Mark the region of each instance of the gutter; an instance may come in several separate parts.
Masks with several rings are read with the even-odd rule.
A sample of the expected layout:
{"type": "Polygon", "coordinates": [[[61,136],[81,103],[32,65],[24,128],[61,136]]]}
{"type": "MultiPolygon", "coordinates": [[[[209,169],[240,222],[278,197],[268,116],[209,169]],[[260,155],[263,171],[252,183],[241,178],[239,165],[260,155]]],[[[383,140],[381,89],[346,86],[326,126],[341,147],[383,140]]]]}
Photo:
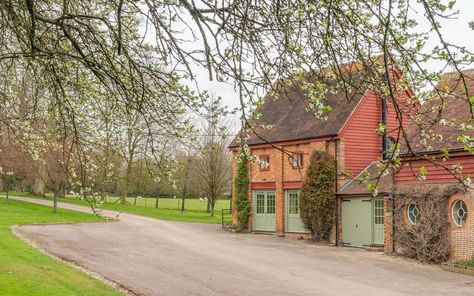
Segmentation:
{"type": "Polygon", "coordinates": [[[338,149],[338,139],[334,139],[335,149],[335,161],[334,159],[335,165],[335,188],[336,196],[335,201],[336,205],[336,233],[335,244],[336,248],[338,246],[339,238],[339,211],[339,197],[337,196],[338,186],[338,153],[337,155],[338,149]]]}
{"type": "MultiPolygon", "coordinates": [[[[432,151],[427,151],[419,152],[418,154],[408,153],[400,154],[400,157],[415,157],[421,154],[423,155],[427,155],[440,154],[441,152],[441,150],[436,150],[432,151]]],[[[454,148],[452,149],[448,149],[448,152],[469,152],[462,148],[454,148]]]]}
{"type": "MultiPolygon", "coordinates": [[[[307,137],[292,139],[283,140],[271,141],[264,141],[250,144],[246,143],[249,147],[257,145],[266,145],[264,144],[273,145],[277,145],[281,143],[306,140],[318,139],[327,138],[337,138],[339,134],[330,134],[328,135],[324,135],[312,137],[307,137]]],[[[230,149],[240,147],[240,144],[232,144],[232,143],[226,147],[230,149]]]]}
{"type": "MultiPolygon", "coordinates": [[[[346,193],[336,193],[337,196],[342,198],[345,197],[367,197],[368,195],[372,196],[373,195],[369,192],[365,193],[352,193],[354,194],[346,193]]],[[[377,196],[388,196],[391,194],[386,192],[381,192],[376,194],[378,195],[377,196]]]]}

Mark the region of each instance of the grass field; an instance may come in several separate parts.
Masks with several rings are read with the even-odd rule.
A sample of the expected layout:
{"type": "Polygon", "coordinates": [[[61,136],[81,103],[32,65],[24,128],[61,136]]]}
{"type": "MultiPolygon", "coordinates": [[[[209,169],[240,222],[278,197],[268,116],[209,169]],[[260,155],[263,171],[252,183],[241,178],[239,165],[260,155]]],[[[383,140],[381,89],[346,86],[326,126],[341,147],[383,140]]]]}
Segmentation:
{"type": "Polygon", "coordinates": [[[49,207],[11,200],[6,204],[4,198],[0,198],[0,295],[11,296],[33,295],[38,296],[93,295],[123,295],[118,292],[84,273],[57,260],[51,258],[39,252],[15,236],[10,231],[10,226],[17,224],[30,224],[56,222],[91,221],[98,221],[96,217],[88,214],[60,209],[54,215],[49,207]]]}
{"type": "MultiPolygon", "coordinates": [[[[193,199],[187,199],[185,202],[185,212],[180,212],[181,199],[160,198],[158,204],[158,208],[155,208],[156,202],[156,198],[128,198],[126,205],[120,204],[117,197],[108,197],[106,201],[99,208],[134,214],[160,219],[176,221],[221,224],[221,209],[229,209],[230,205],[230,200],[217,200],[215,210],[215,216],[213,217],[206,211],[207,203],[205,200],[193,199]]],[[[88,206],[87,202],[71,196],[66,196],[68,197],[57,199],[61,202],[65,202],[88,206]]],[[[44,199],[30,194],[21,194],[11,193],[11,195],[44,199]]],[[[53,199],[48,194],[47,199],[53,199]]]]}

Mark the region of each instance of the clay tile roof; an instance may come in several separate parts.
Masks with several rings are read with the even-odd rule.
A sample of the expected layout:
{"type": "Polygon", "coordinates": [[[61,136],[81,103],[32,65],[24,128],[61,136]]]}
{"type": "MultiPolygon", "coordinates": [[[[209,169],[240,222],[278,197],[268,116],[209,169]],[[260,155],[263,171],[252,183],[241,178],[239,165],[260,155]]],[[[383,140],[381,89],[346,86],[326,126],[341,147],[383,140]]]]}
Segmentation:
{"type": "MultiPolygon", "coordinates": [[[[458,128],[461,123],[469,124],[471,119],[470,103],[467,98],[474,96],[474,69],[462,71],[466,84],[467,96],[464,88],[460,73],[456,72],[445,73],[442,78],[433,91],[440,94],[441,98],[424,103],[420,108],[418,112],[422,120],[423,126],[436,135],[442,135],[443,141],[435,140],[428,140],[426,144],[432,146],[433,150],[436,151],[444,148],[449,149],[462,149],[463,145],[457,140],[460,135],[465,135],[474,136],[474,131],[463,131],[458,128]],[[443,119],[455,125],[444,125],[439,121],[443,119]],[[440,113],[434,108],[443,104],[444,108],[440,113]]],[[[420,143],[420,129],[417,124],[413,123],[407,129],[407,137],[411,147],[414,152],[421,152],[426,151],[426,147],[420,143]]]]}
{"type": "MultiPolygon", "coordinates": [[[[361,90],[361,87],[357,87],[359,91],[353,90],[351,94],[340,90],[335,93],[329,92],[326,95],[326,104],[332,108],[328,113],[328,117],[327,121],[318,119],[311,111],[308,111],[308,96],[299,86],[299,82],[288,83],[289,80],[276,82],[274,89],[278,89],[273,97],[269,92],[263,99],[263,104],[260,110],[261,116],[256,122],[250,123],[258,135],[252,134],[246,142],[249,145],[261,144],[269,142],[273,143],[285,141],[318,138],[338,135],[345,123],[360,100],[364,95],[361,90]],[[263,126],[272,125],[273,127],[269,129],[261,129],[262,124],[263,126]]],[[[364,70],[357,70],[351,69],[352,81],[357,81],[359,85],[368,85],[364,80],[364,70]]],[[[228,147],[236,147],[240,144],[236,137],[228,147]]],[[[305,81],[315,81],[309,75],[305,75],[305,81]]],[[[329,83],[337,83],[334,81],[329,83]]]]}
{"type": "Polygon", "coordinates": [[[387,175],[379,177],[379,170],[375,161],[374,161],[364,170],[356,177],[350,180],[345,184],[341,188],[337,193],[339,195],[364,194],[371,195],[367,187],[368,183],[377,183],[378,194],[387,194],[391,192],[393,187],[393,176],[392,172],[387,175]],[[359,177],[366,169],[370,174],[369,180],[366,182],[360,184],[356,181],[359,177]]]}

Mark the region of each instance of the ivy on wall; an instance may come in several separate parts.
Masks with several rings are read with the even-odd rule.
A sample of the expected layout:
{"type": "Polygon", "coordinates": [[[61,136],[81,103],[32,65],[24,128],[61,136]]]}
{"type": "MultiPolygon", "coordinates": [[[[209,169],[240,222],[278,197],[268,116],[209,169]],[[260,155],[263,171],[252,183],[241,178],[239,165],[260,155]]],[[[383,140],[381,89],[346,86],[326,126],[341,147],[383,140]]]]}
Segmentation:
{"type": "Polygon", "coordinates": [[[301,191],[300,198],[300,213],[302,221],[307,229],[310,231],[313,237],[322,240],[329,240],[332,227],[335,221],[335,177],[334,158],[329,153],[322,151],[314,151],[311,156],[309,165],[307,169],[304,184],[301,191]]]}
{"type": "Polygon", "coordinates": [[[236,202],[237,219],[238,225],[236,225],[239,229],[243,229],[247,228],[248,221],[250,210],[249,197],[248,199],[250,181],[248,171],[248,155],[245,149],[240,149],[237,161],[238,163],[237,173],[234,181],[236,188],[236,202]]]}

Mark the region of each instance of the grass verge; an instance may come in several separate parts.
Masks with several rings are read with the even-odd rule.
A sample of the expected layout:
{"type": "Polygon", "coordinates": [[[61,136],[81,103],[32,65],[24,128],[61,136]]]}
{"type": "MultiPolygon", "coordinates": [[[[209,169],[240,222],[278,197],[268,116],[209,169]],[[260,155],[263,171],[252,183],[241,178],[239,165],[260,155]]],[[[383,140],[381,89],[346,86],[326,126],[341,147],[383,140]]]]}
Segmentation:
{"type": "Polygon", "coordinates": [[[41,253],[11,233],[10,226],[18,224],[32,224],[61,222],[98,221],[98,218],[92,215],[58,208],[58,213],[53,214],[49,207],[13,200],[6,204],[5,199],[0,197],[0,295],[10,296],[31,295],[40,296],[89,295],[123,295],[117,291],[94,278],[72,267],[41,253]]]}

